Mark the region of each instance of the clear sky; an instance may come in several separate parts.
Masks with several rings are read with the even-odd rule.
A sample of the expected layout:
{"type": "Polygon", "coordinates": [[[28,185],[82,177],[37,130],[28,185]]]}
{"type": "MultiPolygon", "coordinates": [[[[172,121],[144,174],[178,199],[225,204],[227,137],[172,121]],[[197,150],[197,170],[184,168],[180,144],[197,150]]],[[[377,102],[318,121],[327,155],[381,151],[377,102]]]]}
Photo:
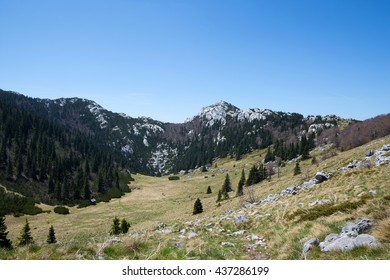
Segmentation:
{"type": "Polygon", "coordinates": [[[126,0],[87,1],[71,0],[45,1],[0,0],[0,89],[13,90],[32,97],[53,98],[77,96],[94,100],[111,111],[122,112],[134,117],[147,116],[163,121],[179,122],[198,113],[202,107],[224,100],[243,109],[253,107],[305,114],[332,114],[359,119],[363,119],[390,112],[390,1],[384,0],[293,0],[223,0],[219,1],[207,0],[126,0]]]}

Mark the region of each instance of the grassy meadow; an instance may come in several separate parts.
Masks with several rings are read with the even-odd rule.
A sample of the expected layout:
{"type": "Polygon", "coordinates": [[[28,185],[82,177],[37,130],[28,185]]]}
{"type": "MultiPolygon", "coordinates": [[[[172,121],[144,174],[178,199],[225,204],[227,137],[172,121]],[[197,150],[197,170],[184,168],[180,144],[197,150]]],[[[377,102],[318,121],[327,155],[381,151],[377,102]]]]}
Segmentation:
{"type": "Polygon", "coordinates": [[[206,173],[196,170],[189,174],[179,175],[180,179],[175,181],[168,180],[168,176],[152,177],[136,174],[130,186],[136,189],[121,198],[84,208],[70,207],[70,215],[55,214],[52,206],[40,205],[46,212],[38,215],[17,217],[7,216],[8,237],[13,241],[14,249],[10,251],[0,250],[0,259],[302,259],[302,247],[305,240],[316,237],[321,241],[330,233],[339,233],[343,225],[360,217],[366,217],[374,220],[375,224],[371,232],[382,244],[374,249],[358,248],[348,252],[321,252],[318,248],[313,250],[307,258],[312,259],[390,259],[390,171],[389,163],[378,167],[360,168],[344,171],[337,170],[354,160],[362,160],[367,150],[376,149],[390,142],[390,137],[385,137],[349,151],[343,152],[329,146],[318,148],[310,153],[317,158],[318,164],[312,164],[311,159],[300,162],[301,174],[293,177],[294,162],[288,162],[272,177],[252,187],[244,187],[244,197],[236,197],[235,193],[243,168],[247,177],[250,168],[264,158],[266,150],[253,151],[238,161],[229,158],[217,159],[206,173]],[[330,179],[307,190],[247,209],[242,207],[247,203],[249,191],[258,200],[277,193],[294,184],[299,184],[312,178],[320,170],[333,174],[330,179]],[[130,222],[131,226],[128,233],[119,235],[115,238],[109,233],[115,216],[130,222]],[[15,246],[27,218],[30,225],[34,244],[21,247],[15,246]],[[225,179],[225,174],[229,174],[233,189],[228,200],[216,203],[217,194],[225,179]],[[45,243],[51,224],[54,228],[58,242],[54,244],[45,243]],[[194,201],[201,198],[204,212],[197,215],[192,215],[194,201]],[[332,204],[326,204],[317,209],[307,205],[315,201],[329,199],[332,204]],[[234,218],[240,214],[248,219],[237,225],[234,218]],[[212,188],[212,194],[205,194],[208,186],[212,188]],[[196,235],[189,238],[189,232],[196,235]]]}

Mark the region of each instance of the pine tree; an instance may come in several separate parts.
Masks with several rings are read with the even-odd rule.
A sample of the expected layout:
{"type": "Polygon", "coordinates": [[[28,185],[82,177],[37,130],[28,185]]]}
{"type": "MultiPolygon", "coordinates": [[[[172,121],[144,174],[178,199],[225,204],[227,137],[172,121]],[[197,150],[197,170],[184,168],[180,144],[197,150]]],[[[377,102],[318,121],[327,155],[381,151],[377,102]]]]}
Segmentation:
{"type": "Polygon", "coordinates": [[[22,246],[27,245],[33,243],[33,239],[31,235],[30,227],[27,219],[26,218],[26,222],[20,234],[19,241],[19,246],[22,246]]]}
{"type": "Polygon", "coordinates": [[[53,244],[57,242],[55,234],[54,228],[52,225],[49,229],[49,233],[47,239],[47,243],[49,244],[53,244]]]}
{"type": "Polygon", "coordinates": [[[271,151],[270,147],[268,147],[267,153],[264,160],[265,163],[272,161],[276,160],[275,159],[275,158],[272,152],[271,151]]]}
{"type": "Polygon", "coordinates": [[[53,179],[53,175],[51,174],[49,178],[48,187],[48,194],[50,194],[54,193],[55,187],[54,181],[53,179]]]}
{"type": "Polygon", "coordinates": [[[198,197],[194,204],[193,215],[195,215],[203,212],[203,207],[201,202],[199,198],[198,197]]]}
{"type": "Polygon", "coordinates": [[[13,179],[13,177],[14,173],[13,175],[14,170],[12,161],[10,157],[8,158],[7,173],[7,179],[13,179]]]}
{"type": "Polygon", "coordinates": [[[110,233],[113,235],[117,235],[120,234],[121,230],[120,224],[120,220],[115,216],[115,218],[113,220],[112,228],[110,233]]]}
{"type": "Polygon", "coordinates": [[[220,202],[222,199],[222,193],[220,189],[218,192],[218,193],[216,202],[220,202]]]}
{"type": "Polygon", "coordinates": [[[103,175],[101,171],[99,171],[98,176],[98,192],[104,194],[105,192],[104,186],[104,182],[103,175]]]}
{"type": "Polygon", "coordinates": [[[295,176],[299,174],[301,174],[301,170],[299,165],[299,161],[298,163],[297,161],[294,169],[294,176],[295,176]]]}
{"type": "Polygon", "coordinates": [[[5,223],[5,218],[4,216],[0,216],[0,248],[8,249],[12,249],[12,241],[7,238],[8,232],[6,231],[7,229],[7,227],[5,223]]]}
{"type": "Polygon", "coordinates": [[[239,186],[241,183],[243,187],[244,186],[246,182],[245,173],[244,169],[242,169],[241,177],[239,182],[239,186]]]}
{"type": "Polygon", "coordinates": [[[244,194],[243,189],[243,185],[239,184],[237,189],[236,196],[243,196],[244,194]]]}
{"type": "Polygon", "coordinates": [[[209,185],[206,192],[206,194],[211,194],[212,192],[211,188],[209,185]]]}
{"type": "MultiPolygon", "coordinates": [[[[263,176],[259,173],[263,171],[261,170],[259,170],[256,166],[254,164],[249,173],[248,178],[246,182],[246,186],[248,186],[256,184],[260,182],[263,178],[263,176]]],[[[262,169],[263,167],[261,164],[260,168],[262,169]]]]}
{"type": "Polygon", "coordinates": [[[84,174],[84,180],[83,184],[84,192],[84,199],[90,199],[91,197],[91,193],[89,181],[87,174],[84,174]]]}
{"type": "Polygon", "coordinates": [[[229,174],[226,174],[225,180],[223,185],[222,189],[227,193],[232,191],[230,179],[229,174]]]}
{"type": "Polygon", "coordinates": [[[122,219],[121,222],[121,232],[125,234],[126,233],[127,233],[130,227],[131,226],[129,222],[124,219],[122,219]]]}

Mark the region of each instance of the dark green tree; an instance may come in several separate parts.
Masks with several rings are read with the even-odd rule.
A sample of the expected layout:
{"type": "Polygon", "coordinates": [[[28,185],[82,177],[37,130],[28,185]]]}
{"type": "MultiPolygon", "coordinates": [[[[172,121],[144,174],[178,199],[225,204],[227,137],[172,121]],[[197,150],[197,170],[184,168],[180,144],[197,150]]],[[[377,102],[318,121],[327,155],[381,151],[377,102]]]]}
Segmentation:
{"type": "Polygon", "coordinates": [[[265,163],[272,161],[276,160],[275,159],[275,157],[271,151],[271,149],[269,146],[264,160],[265,163]]]}
{"type": "Polygon", "coordinates": [[[225,188],[222,188],[221,191],[222,200],[226,200],[230,198],[228,193],[225,188]]]}
{"type": "Polygon", "coordinates": [[[113,235],[117,235],[121,233],[120,220],[115,216],[114,220],[113,218],[113,222],[111,230],[110,234],[111,233],[113,235]]]}
{"type": "Polygon", "coordinates": [[[193,215],[195,215],[203,212],[203,207],[200,199],[198,197],[194,204],[193,215]]]}
{"type": "Polygon", "coordinates": [[[53,226],[52,225],[49,229],[49,231],[47,239],[47,243],[49,244],[53,244],[57,242],[55,234],[55,231],[53,226]]]}
{"type": "Polygon", "coordinates": [[[244,193],[243,188],[245,184],[245,173],[243,169],[242,172],[241,177],[238,183],[237,191],[236,196],[242,196],[244,193]]]}
{"type": "Polygon", "coordinates": [[[226,174],[225,180],[223,186],[222,185],[222,190],[223,190],[227,193],[232,191],[230,179],[229,174],[226,174]]]}
{"type": "Polygon", "coordinates": [[[211,194],[212,192],[211,188],[209,185],[206,192],[206,194],[211,194]]]}
{"type": "Polygon", "coordinates": [[[0,248],[8,249],[12,249],[12,241],[7,238],[8,232],[6,231],[7,229],[7,227],[5,223],[5,218],[4,216],[0,216],[0,248]]]}
{"type": "Polygon", "coordinates": [[[85,172],[84,177],[83,187],[84,189],[84,199],[90,199],[91,197],[91,193],[89,181],[87,174],[85,172]]]}
{"type": "Polygon", "coordinates": [[[248,186],[256,184],[260,182],[261,181],[261,177],[259,169],[254,164],[249,173],[248,178],[246,182],[246,186],[248,186]]]}
{"type": "Polygon", "coordinates": [[[220,189],[218,192],[218,193],[216,202],[220,202],[222,199],[222,193],[220,189]]]}
{"type": "Polygon", "coordinates": [[[27,245],[33,243],[33,239],[31,235],[30,227],[27,219],[26,218],[26,222],[21,231],[19,239],[19,246],[22,246],[27,245]]]}
{"type": "Polygon", "coordinates": [[[301,174],[301,170],[300,167],[299,162],[296,162],[296,164],[294,168],[294,176],[299,175],[297,174],[301,174]]]}
{"type": "Polygon", "coordinates": [[[126,219],[122,219],[121,222],[121,232],[125,234],[126,233],[127,233],[131,225],[130,224],[127,220],[126,222],[126,219]]]}
{"type": "Polygon", "coordinates": [[[8,158],[7,173],[7,179],[12,179],[14,174],[12,173],[14,172],[13,163],[10,157],[8,158]]]}
{"type": "Polygon", "coordinates": [[[54,185],[53,175],[51,174],[49,178],[48,187],[48,193],[50,194],[54,193],[55,189],[55,183],[54,185]]]}

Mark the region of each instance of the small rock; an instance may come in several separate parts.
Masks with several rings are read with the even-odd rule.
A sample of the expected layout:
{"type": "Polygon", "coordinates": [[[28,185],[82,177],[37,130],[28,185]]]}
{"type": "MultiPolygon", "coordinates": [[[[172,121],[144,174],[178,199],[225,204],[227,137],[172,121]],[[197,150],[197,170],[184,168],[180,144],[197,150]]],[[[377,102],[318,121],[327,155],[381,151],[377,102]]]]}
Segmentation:
{"type": "Polygon", "coordinates": [[[162,234],[168,234],[172,233],[172,230],[167,229],[164,229],[157,231],[162,234]]]}
{"type": "Polygon", "coordinates": [[[191,230],[188,234],[187,238],[190,239],[191,239],[197,236],[198,235],[194,232],[192,231],[191,230]]]}
{"type": "Polygon", "coordinates": [[[329,179],[330,177],[330,175],[323,172],[317,172],[315,176],[316,184],[319,184],[329,179]]]}
{"type": "Polygon", "coordinates": [[[368,230],[373,226],[373,222],[371,220],[363,218],[358,220],[354,223],[348,222],[342,229],[342,233],[343,235],[352,236],[356,236],[368,230]]]}
{"type": "Polygon", "coordinates": [[[187,244],[183,241],[179,242],[178,242],[174,244],[174,247],[177,248],[182,248],[187,244]]]}
{"type": "Polygon", "coordinates": [[[141,237],[142,236],[138,233],[135,233],[131,235],[131,238],[136,239],[141,237]]]}
{"type": "Polygon", "coordinates": [[[359,234],[354,240],[355,246],[365,246],[374,247],[379,245],[379,242],[373,236],[366,234],[359,234]]]}
{"type": "Polygon", "coordinates": [[[108,239],[108,243],[123,243],[123,241],[118,237],[112,237],[109,241],[108,239]]]}
{"type": "Polygon", "coordinates": [[[390,144],[385,144],[387,145],[383,145],[381,149],[383,151],[390,151],[390,144]]]}
{"type": "Polygon", "coordinates": [[[234,244],[230,242],[222,242],[221,245],[224,246],[231,247],[235,247],[235,244],[234,244]]]}
{"type": "Polygon", "coordinates": [[[309,206],[322,205],[332,203],[330,200],[317,200],[313,202],[308,204],[309,206]]]}
{"type": "Polygon", "coordinates": [[[373,196],[375,196],[377,194],[377,190],[369,190],[369,193],[373,196]]]}
{"type": "Polygon", "coordinates": [[[327,252],[336,250],[337,251],[347,251],[351,250],[356,247],[353,241],[353,238],[352,238],[348,236],[341,236],[341,237],[329,243],[325,242],[321,242],[320,245],[321,251],[327,252]]]}
{"type": "Polygon", "coordinates": [[[186,229],[183,229],[178,232],[182,235],[184,235],[186,233],[186,229]]]}
{"type": "Polygon", "coordinates": [[[248,218],[246,216],[242,215],[238,216],[236,216],[235,219],[235,224],[238,225],[246,221],[247,221],[248,218]]]}
{"type": "Polygon", "coordinates": [[[311,238],[311,239],[305,242],[303,248],[303,252],[301,253],[305,256],[307,256],[307,255],[312,248],[318,246],[319,244],[319,240],[316,238],[311,238]]]}
{"type": "Polygon", "coordinates": [[[246,231],[245,230],[241,230],[239,231],[233,232],[232,235],[236,236],[245,234],[246,231]]]}
{"type": "Polygon", "coordinates": [[[261,238],[254,234],[252,234],[250,238],[252,241],[256,241],[261,239],[261,238]]]}
{"type": "Polygon", "coordinates": [[[367,157],[372,157],[370,156],[374,155],[374,150],[370,150],[366,152],[365,155],[367,157]]]}

